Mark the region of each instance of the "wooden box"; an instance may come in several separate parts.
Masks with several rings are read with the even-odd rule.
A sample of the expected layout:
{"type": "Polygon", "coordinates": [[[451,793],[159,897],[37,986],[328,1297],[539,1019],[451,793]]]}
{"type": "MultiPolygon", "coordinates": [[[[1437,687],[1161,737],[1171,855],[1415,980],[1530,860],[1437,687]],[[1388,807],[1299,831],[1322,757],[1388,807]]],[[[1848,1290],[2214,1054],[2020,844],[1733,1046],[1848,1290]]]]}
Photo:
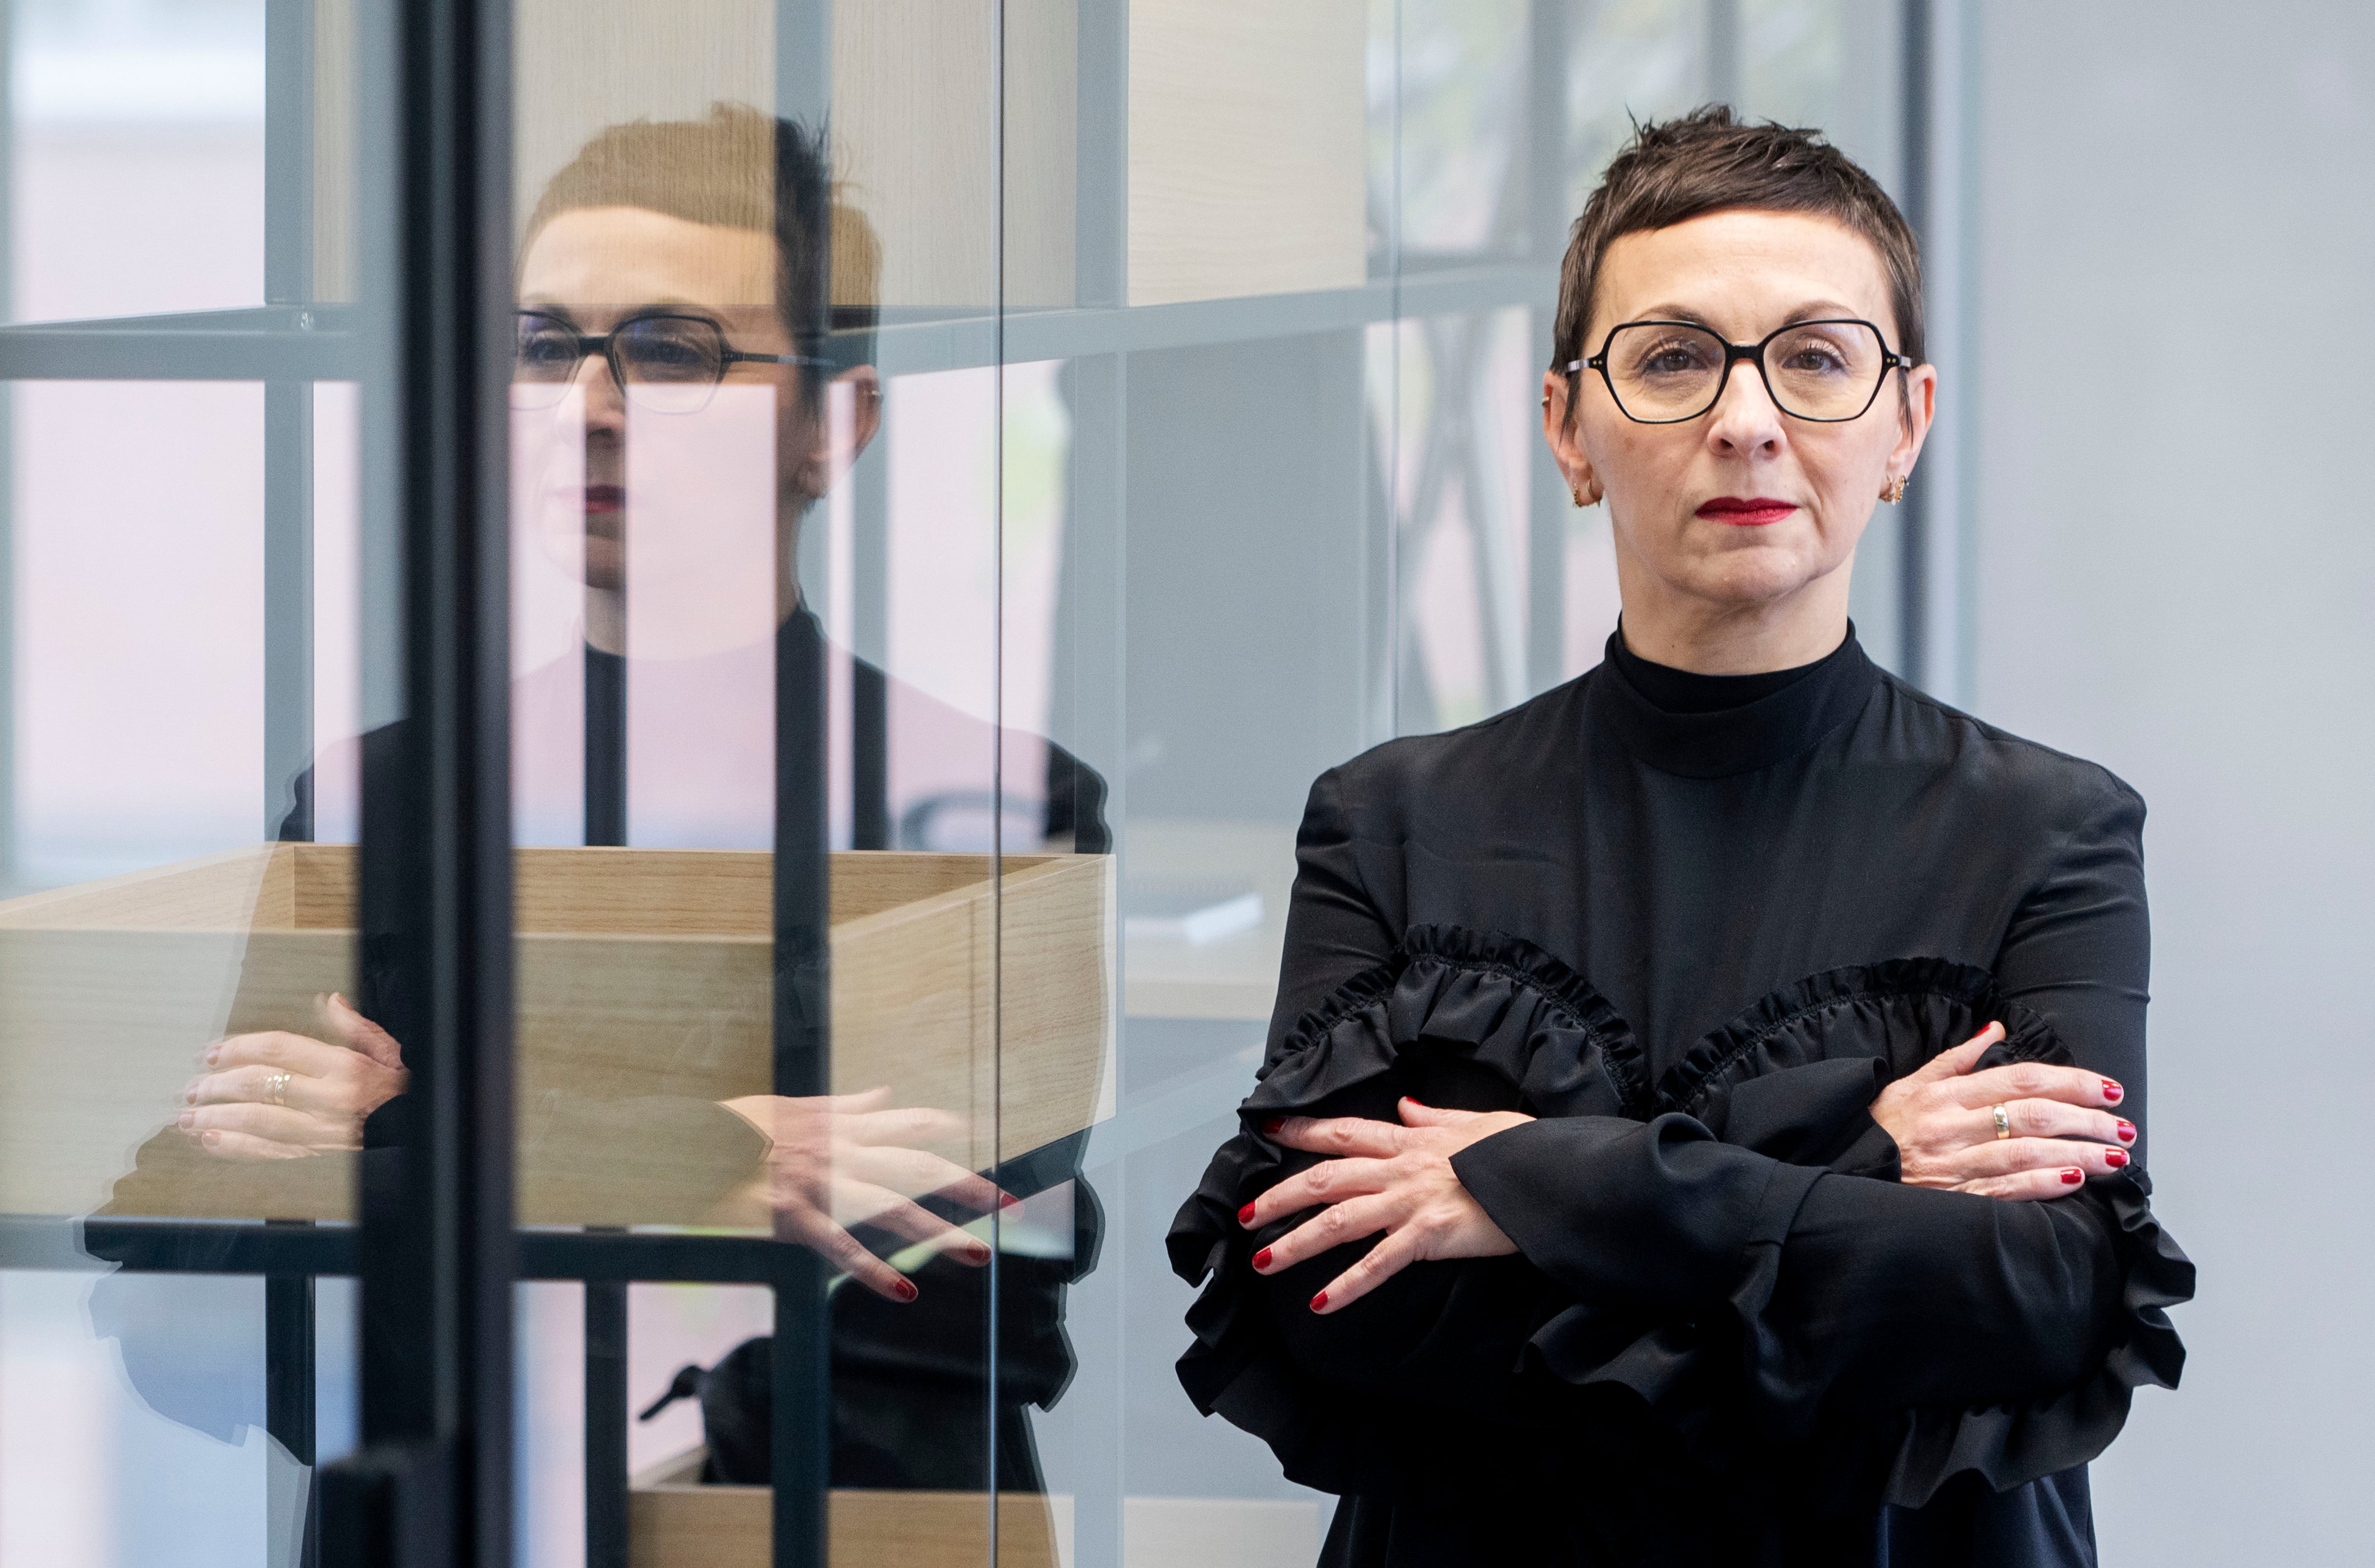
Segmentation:
{"type": "MultiPolygon", "coordinates": [[[[353,996],[353,855],[349,846],[277,843],[0,902],[0,1055],[14,1090],[0,1100],[0,1212],[154,1214],[337,1219],[351,1215],[351,1156],[242,1164],[202,1154],[170,1126],[204,1044],[224,1034],[276,1028],[320,1035],[316,997],[333,989],[353,996]]],[[[717,1224],[716,1150],[682,1148],[685,1117],[658,1113],[771,1090],[772,861],[766,853],[588,848],[520,850],[516,883],[520,1220],[532,1224],[717,1224]],[[599,1161],[538,1145],[559,1105],[632,1102],[656,1112],[629,1114],[599,1161]]],[[[836,1092],[887,1087],[893,1103],[951,1112],[963,1129],[934,1150],[976,1171],[1052,1141],[1112,1114],[1114,1049],[1111,859],[1093,855],[1007,856],[995,884],[985,855],[843,853],[832,858],[833,1081],[836,1092]]]]}
{"type": "MultiPolygon", "coordinates": [[[[632,1477],[629,1503],[629,1568],[768,1568],[772,1562],[772,1490],[755,1486],[703,1486],[697,1481],[706,1450],[696,1448],[632,1477]]],[[[987,1493],[835,1491],[829,1494],[829,1562],[837,1568],[898,1564],[905,1568],[983,1568],[990,1555],[990,1533],[987,1493]]],[[[1003,1492],[998,1499],[997,1568],[1055,1568],[1070,1559],[1071,1498],[1058,1495],[1003,1492]]]]}

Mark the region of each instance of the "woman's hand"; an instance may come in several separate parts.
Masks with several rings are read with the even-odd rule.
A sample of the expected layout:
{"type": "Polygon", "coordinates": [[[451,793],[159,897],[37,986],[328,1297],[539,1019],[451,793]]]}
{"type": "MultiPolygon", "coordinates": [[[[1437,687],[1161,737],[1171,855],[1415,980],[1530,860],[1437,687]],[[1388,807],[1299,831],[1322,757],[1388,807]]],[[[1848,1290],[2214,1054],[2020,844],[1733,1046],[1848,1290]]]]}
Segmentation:
{"type": "Polygon", "coordinates": [[[2109,1175],[2129,1164],[2135,1126],[2111,1113],[2125,1092],[2115,1081],[2079,1068],[2023,1062],[1974,1073],[1973,1065],[2005,1032],[1993,1022],[1970,1041],[1951,1049],[1880,1092],[1870,1114],[1898,1144],[1903,1183],[2009,1199],[2050,1199],[2075,1192],[2088,1177],[2109,1175]],[[2002,1137],[1995,1108],[2003,1112],[2002,1137]]]}
{"type": "Polygon", "coordinates": [[[284,1032],[267,1032],[230,1037],[208,1045],[203,1055],[208,1070],[185,1087],[178,1126],[217,1156],[247,1161],[296,1158],[361,1148],[361,1126],[372,1110],[404,1091],[408,1078],[397,1043],[335,993],[319,1002],[325,1029],[337,1043],[284,1032]]]}
{"type": "Polygon", "coordinates": [[[1017,1201],[975,1173],[928,1151],[928,1146],[962,1138],[965,1124],[951,1113],[926,1108],[892,1108],[887,1087],[853,1095],[801,1098],[755,1094],[720,1102],[771,1139],[765,1172],[751,1196],[772,1211],[778,1238],[809,1246],[878,1295],[903,1303],[917,1299],[915,1282],[874,1255],[850,1234],[849,1225],[870,1224],[978,1267],[990,1261],[989,1246],[912,1200],[933,1194],[981,1213],[1017,1201]]]}
{"type": "Polygon", "coordinates": [[[1450,1162],[1452,1155],[1484,1138],[1534,1119],[1515,1112],[1480,1113],[1432,1108],[1406,1097],[1398,1103],[1403,1126],[1360,1118],[1282,1118],[1265,1126],[1264,1134],[1285,1148],[1340,1156],[1282,1181],[1239,1211],[1239,1222],[1249,1230],[1317,1206],[1321,1210],[1253,1256],[1255,1271],[1268,1275],[1351,1242],[1382,1232],[1385,1237],[1312,1299],[1311,1309],[1323,1315],[1340,1310],[1415,1261],[1511,1255],[1518,1249],[1458,1180],[1450,1162]]]}

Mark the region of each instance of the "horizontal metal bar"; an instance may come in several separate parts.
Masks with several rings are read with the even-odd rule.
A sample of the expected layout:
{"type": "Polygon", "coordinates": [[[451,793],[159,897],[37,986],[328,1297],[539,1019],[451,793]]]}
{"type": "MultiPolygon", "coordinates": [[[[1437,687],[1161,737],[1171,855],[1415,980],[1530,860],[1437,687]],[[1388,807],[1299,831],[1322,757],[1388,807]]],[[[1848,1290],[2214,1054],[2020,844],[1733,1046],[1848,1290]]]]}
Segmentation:
{"type": "Polygon", "coordinates": [[[360,378],[360,352],[353,305],[312,304],[0,326],[0,381],[100,380],[340,381],[360,378]]]}
{"type": "MultiPolygon", "coordinates": [[[[244,1220],[195,1220],[0,1215],[0,1270],[84,1272],[118,1268],[136,1272],[301,1276],[352,1276],[357,1266],[357,1232],[343,1222],[295,1227],[244,1220]]],[[[518,1232],[519,1279],[770,1284],[784,1267],[785,1245],[766,1236],[526,1229],[518,1232]]],[[[1041,1147],[984,1173],[1014,1197],[1028,1197],[1073,1177],[1089,1136],[1083,1131],[1041,1147]]]]}
{"type": "MultiPolygon", "coordinates": [[[[1394,320],[1550,304],[1556,299],[1557,269],[1529,263],[1473,267],[1447,267],[1343,289],[1108,309],[1010,310],[1004,318],[1004,356],[1010,363],[1267,339],[1349,328],[1394,320]]],[[[985,312],[940,319],[900,320],[893,314],[873,329],[877,362],[883,374],[892,376],[989,365],[998,350],[997,316],[985,312]]]]}
{"type": "MultiPolygon", "coordinates": [[[[1549,304],[1555,298],[1556,270],[1533,265],[1512,264],[1419,272],[1342,289],[1107,309],[1016,310],[1006,313],[1004,352],[1010,363],[1258,340],[1344,329],[1393,320],[1549,304]]],[[[361,349],[352,305],[315,304],[0,326],[0,380],[355,380],[361,375],[361,349]]],[[[834,336],[872,337],[875,360],[886,376],[987,366],[999,352],[995,313],[945,314],[892,311],[880,325],[834,336]]]]}

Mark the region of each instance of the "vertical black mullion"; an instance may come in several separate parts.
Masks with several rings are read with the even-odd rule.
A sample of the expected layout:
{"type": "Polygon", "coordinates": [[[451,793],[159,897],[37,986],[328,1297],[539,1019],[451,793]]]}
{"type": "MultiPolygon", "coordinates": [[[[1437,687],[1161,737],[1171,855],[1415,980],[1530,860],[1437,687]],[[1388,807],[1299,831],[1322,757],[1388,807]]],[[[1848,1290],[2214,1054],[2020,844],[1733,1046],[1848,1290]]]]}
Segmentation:
{"type": "MultiPolygon", "coordinates": [[[[775,709],[777,776],[774,898],[774,1075],[776,1094],[804,1098],[830,1092],[829,863],[826,851],[827,652],[812,624],[802,616],[792,620],[780,641],[775,709]]],[[[819,1256],[801,1244],[785,1244],[775,1284],[772,1450],[774,1554],[777,1568],[822,1568],[826,1561],[830,1464],[830,1315],[824,1271],[819,1256]]]]}
{"type": "MultiPolygon", "coordinates": [[[[1932,99],[1932,0],[1903,0],[1901,7],[1900,204],[1904,216],[1926,253],[1934,233],[1931,169],[1932,99]]],[[[1928,590],[1932,548],[1928,490],[1913,485],[1898,505],[1899,547],[1898,562],[1898,673],[1912,685],[1926,688],[1932,676],[1930,654],[1931,619],[1928,590]]]]}
{"type": "MultiPolygon", "coordinates": [[[[300,1568],[309,1568],[318,1559],[318,1527],[311,1497],[310,1472],[316,1456],[315,1371],[315,1285],[311,1276],[273,1274],[265,1279],[266,1426],[268,1432],[307,1473],[308,1499],[302,1513],[297,1562],[300,1568]]],[[[268,1499],[268,1517],[277,1520],[285,1515],[278,1495],[268,1499]]],[[[285,1472],[277,1466],[269,1472],[277,1482],[285,1472]]],[[[281,1562],[276,1547],[270,1561],[281,1562]]]]}
{"type": "Polygon", "coordinates": [[[403,1043],[411,1074],[408,1093],[372,1119],[361,1173],[362,1450],[325,1490],[325,1545],[333,1561],[430,1568],[509,1568],[511,1549],[513,1197],[511,856],[508,802],[507,430],[511,35],[508,0],[416,0],[364,13],[392,47],[395,86],[393,242],[377,281],[394,303],[393,431],[397,527],[403,715],[365,740],[358,971],[367,1007],[403,1043]]]}
{"type": "Polygon", "coordinates": [[[628,1287],[624,1281],[589,1280],[584,1284],[585,1550],[586,1568],[625,1568],[628,1562],[628,1383],[627,1379],[628,1287]]]}
{"type": "MultiPolygon", "coordinates": [[[[798,612],[791,583],[776,585],[792,615],[779,638],[775,702],[775,819],[774,868],[773,1034],[774,1091],[781,1095],[805,1098],[831,1091],[830,1041],[827,653],[814,621],[798,612]]],[[[830,1314],[824,1265],[806,1245],[781,1245],[774,1288],[771,1454],[773,1557],[777,1568],[824,1568],[828,1556],[830,1453],[830,1314]]],[[[832,100],[832,8],[830,0],[775,0],[776,112],[822,136],[832,100]]]]}
{"type": "MultiPolygon", "coordinates": [[[[584,696],[584,840],[587,845],[624,845],[627,842],[626,726],[627,682],[623,654],[597,649],[589,642],[583,652],[584,696]]],[[[622,584],[618,598],[623,608],[627,589],[622,584]]]]}

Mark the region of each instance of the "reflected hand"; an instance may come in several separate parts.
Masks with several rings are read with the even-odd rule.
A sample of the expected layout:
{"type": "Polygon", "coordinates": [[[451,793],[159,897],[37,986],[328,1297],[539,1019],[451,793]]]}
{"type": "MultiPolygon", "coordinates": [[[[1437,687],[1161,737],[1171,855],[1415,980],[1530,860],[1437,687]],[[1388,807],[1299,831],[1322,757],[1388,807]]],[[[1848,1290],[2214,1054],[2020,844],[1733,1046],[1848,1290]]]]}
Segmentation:
{"type": "Polygon", "coordinates": [[[1357,1118],[1284,1117],[1264,1127],[1266,1137],[1287,1149],[1340,1155],[1282,1181],[1240,1211],[1239,1221],[1249,1230],[1319,1205],[1320,1211],[1253,1256],[1255,1271],[1268,1275],[1346,1244],[1382,1232],[1385,1237],[1312,1299],[1312,1311],[1325,1315],[1341,1309],[1414,1261],[1513,1255],[1518,1248],[1459,1183],[1450,1164],[1451,1155],[1485,1138],[1535,1119],[1516,1112],[1482,1113],[1432,1108],[1406,1097],[1398,1103],[1403,1125],[1357,1118]]]}
{"type": "Polygon", "coordinates": [[[372,1110],[404,1091],[408,1077],[396,1042],[335,993],[319,1002],[325,1031],[337,1044],[283,1031],[234,1035],[209,1045],[203,1055],[209,1069],[185,1087],[178,1125],[210,1152],[232,1160],[288,1159],[362,1148],[362,1124],[372,1110]]]}
{"type": "Polygon", "coordinates": [[[1941,1054],[1914,1073],[1885,1089],[1871,1106],[1871,1115],[1898,1144],[1903,1183],[2014,1200],[2050,1199],[2077,1192],[2088,1178],[2109,1175],[2128,1164],[2136,1128],[2109,1111],[2125,1093],[2115,1081],[2081,1068],[2022,1062],[1974,1073],[1973,1066],[1989,1047],[2005,1037],[2002,1023],[1991,1023],[1972,1040],[1941,1054]],[[2001,1106],[2008,1133],[2001,1137],[1995,1109],[2001,1106]]]}
{"type": "Polygon", "coordinates": [[[756,1185],[758,1197],[773,1210],[777,1238],[807,1245],[880,1297],[912,1303],[918,1293],[913,1281],[856,1241],[847,1227],[863,1223],[885,1230],[979,1267],[990,1261],[989,1246],[917,1204],[916,1198],[934,1194],[981,1213],[1015,1201],[980,1175],[928,1151],[927,1145],[960,1138],[966,1125],[951,1113],[926,1108],[892,1108],[887,1086],[850,1095],[801,1098],[755,1094],[720,1102],[771,1139],[766,1173],[756,1185]]]}

